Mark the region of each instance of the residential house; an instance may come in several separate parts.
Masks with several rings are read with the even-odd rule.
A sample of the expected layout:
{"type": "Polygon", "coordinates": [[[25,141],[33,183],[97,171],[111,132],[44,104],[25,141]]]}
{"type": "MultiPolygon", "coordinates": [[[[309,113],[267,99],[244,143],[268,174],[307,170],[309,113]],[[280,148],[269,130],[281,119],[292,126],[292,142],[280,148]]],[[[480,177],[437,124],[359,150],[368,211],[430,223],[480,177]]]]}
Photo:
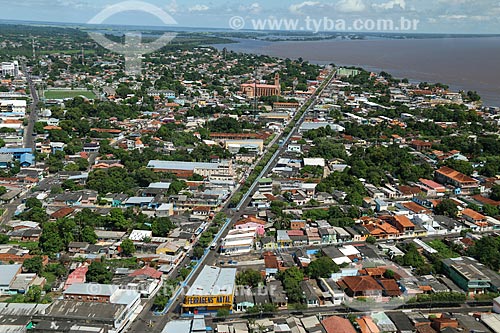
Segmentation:
{"type": "Polygon", "coordinates": [[[303,296],[304,298],[305,304],[307,304],[308,308],[315,307],[319,307],[320,305],[320,301],[314,289],[311,284],[307,281],[300,281],[300,286],[303,292],[303,296]]]}
{"type": "Polygon", "coordinates": [[[337,282],[341,288],[345,291],[348,296],[353,297],[377,297],[382,295],[383,287],[379,285],[373,277],[369,276],[348,276],[343,278],[337,282]]]}
{"type": "Polygon", "coordinates": [[[345,318],[337,316],[333,316],[322,320],[321,323],[325,329],[326,333],[356,333],[356,331],[349,320],[345,318]]]}
{"type": "Polygon", "coordinates": [[[237,229],[243,229],[256,228],[256,232],[259,237],[263,236],[265,233],[265,228],[266,222],[254,216],[248,216],[248,217],[238,221],[234,224],[234,228],[237,229]]]}

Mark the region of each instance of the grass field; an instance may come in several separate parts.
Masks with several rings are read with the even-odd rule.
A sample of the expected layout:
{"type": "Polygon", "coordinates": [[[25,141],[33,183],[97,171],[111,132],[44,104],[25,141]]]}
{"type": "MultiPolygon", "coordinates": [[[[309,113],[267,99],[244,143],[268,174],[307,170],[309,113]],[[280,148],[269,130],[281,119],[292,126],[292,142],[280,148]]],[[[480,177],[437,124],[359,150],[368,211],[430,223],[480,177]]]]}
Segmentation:
{"type": "Polygon", "coordinates": [[[49,90],[45,91],[44,96],[47,99],[59,99],[74,98],[78,96],[84,96],[88,98],[89,99],[94,99],[96,98],[95,94],[91,91],[85,90],[49,90]]]}

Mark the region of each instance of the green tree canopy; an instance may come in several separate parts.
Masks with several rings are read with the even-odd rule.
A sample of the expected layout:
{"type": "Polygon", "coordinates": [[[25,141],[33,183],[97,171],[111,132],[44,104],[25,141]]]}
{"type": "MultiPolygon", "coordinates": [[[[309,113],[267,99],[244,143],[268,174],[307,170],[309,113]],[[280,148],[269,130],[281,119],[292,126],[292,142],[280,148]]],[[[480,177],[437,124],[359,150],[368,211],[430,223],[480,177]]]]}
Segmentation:
{"type": "Polygon", "coordinates": [[[330,278],[332,273],[336,273],[340,271],[340,269],[336,263],[330,258],[325,256],[323,256],[311,262],[308,266],[306,270],[306,274],[311,278],[315,279],[320,278],[330,278]]]}
{"type": "Polygon", "coordinates": [[[113,275],[112,271],[109,270],[104,263],[93,261],[89,266],[89,268],[87,272],[86,277],[87,282],[92,282],[96,283],[107,284],[111,283],[111,278],[112,280],[113,275]]]}

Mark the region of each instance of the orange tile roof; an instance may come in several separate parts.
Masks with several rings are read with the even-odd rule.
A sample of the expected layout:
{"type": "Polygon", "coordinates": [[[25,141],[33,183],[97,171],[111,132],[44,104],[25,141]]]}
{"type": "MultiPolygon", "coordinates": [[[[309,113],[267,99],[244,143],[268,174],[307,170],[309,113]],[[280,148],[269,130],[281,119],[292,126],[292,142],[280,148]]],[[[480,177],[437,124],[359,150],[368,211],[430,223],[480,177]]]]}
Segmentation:
{"type": "Polygon", "coordinates": [[[249,223],[253,223],[263,225],[267,224],[266,223],[266,222],[262,220],[257,218],[254,216],[249,216],[249,217],[238,221],[238,222],[235,223],[235,225],[241,225],[249,223]]]}
{"type": "Polygon", "coordinates": [[[415,227],[415,226],[410,220],[408,217],[400,215],[396,215],[398,216],[394,216],[394,218],[402,227],[407,228],[415,227]]]}
{"type": "Polygon", "coordinates": [[[420,214],[421,213],[425,213],[427,214],[432,212],[428,209],[412,201],[409,202],[406,202],[402,204],[403,206],[404,207],[413,212],[416,213],[420,214]]]}
{"type": "Polygon", "coordinates": [[[348,319],[343,318],[338,316],[332,316],[321,321],[321,322],[327,333],[356,333],[356,331],[348,319]]]}
{"type": "Polygon", "coordinates": [[[49,125],[44,127],[43,128],[43,129],[48,131],[55,130],[61,130],[62,128],[58,126],[49,125]]]}
{"type": "Polygon", "coordinates": [[[479,202],[483,204],[486,204],[494,206],[500,206],[500,201],[496,201],[489,198],[483,197],[483,196],[478,194],[478,195],[473,196],[473,200],[474,199],[479,202]]]}
{"type": "Polygon", "coordinates": [[[487,218],[483,215],[471,209],[467,208],[462,211],[462,215],[463,215],[467,216],[476,221],[483,220],[487,218]]]}
{"type": "Polygon", "coordinates": [[[444,166],[442,167],[435,172],[445,176],[458,182],[476,182],[478,181],[460,172],[448,167],[444,166]]]}
{"type": "Polygon", "coordinates": [[[348,288],[354,292],[361,292],[375,290],[384,290],[376,281],[373,277],[369,276],[347,276],[341,280],[348,288]]]}
{"type": "Polygon", "coordinates": [[[385,292],[388,296],[400,296],[402,293],[397,283],[394,279],[383,279],[379,280],[380,283],[383,287],[385,292]]]}
{"type": "Polygon", "coordinates": [[[57,219],[65,217],[69,215],[75,211],[75,209],[70,207],[64,207],[51,214],[51,217],[57,219]]]}

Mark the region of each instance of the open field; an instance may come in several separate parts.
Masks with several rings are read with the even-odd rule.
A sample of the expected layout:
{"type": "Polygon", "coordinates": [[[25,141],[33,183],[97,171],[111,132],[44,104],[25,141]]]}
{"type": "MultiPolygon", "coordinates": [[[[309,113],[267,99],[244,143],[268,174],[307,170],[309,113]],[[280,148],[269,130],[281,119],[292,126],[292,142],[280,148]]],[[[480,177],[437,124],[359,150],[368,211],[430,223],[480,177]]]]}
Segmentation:
{"type": "Polygon", "coordinates": [[[49,90],[45,91],[44,96],[47,99],[59,99],[74,98],[78,96],[84,96],[90,99],[94,99],[96,98],[95,94],[91,91],[85,90],[49,90]]]}

